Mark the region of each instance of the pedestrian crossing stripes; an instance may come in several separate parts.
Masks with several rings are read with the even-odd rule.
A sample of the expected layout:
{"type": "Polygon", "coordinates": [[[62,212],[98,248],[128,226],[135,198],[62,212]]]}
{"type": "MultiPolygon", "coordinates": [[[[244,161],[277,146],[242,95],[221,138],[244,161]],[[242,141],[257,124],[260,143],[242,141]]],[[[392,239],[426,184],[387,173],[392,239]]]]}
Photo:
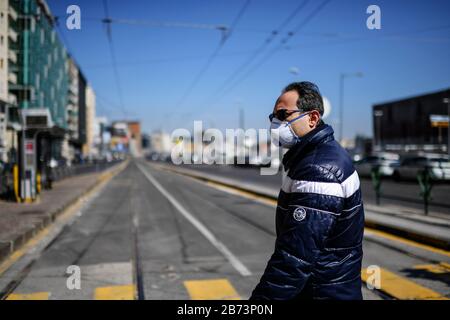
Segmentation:
{"type": "MultiPolygon", "coordinates": [[[[380,268],[380,287],[376,289],[395,299],[402,300],[449,300],[449,298],[439,293],[384,268],[380,268]]],[[[189,280],[183,281],[183,286],[191,300],[238,300],[243,299],[229,280],[224,278],[214,279],[189,280]]],[[[99,287],[95,288],[93,295],[93,300],[134,300],[136,289],[132,283],[125,285],[119,285],[99,287]]],[[[51,297],[51,292],[36,292],[34,293],[13,293],[8,296],[6,300],[47,300],[51,297]]],[[[413,269],[426,271],[437,274],[450,273],[450,264],[443,262],[433,265],[415,265],[413,269]]],[[[371,282],[370,277],[371,273],[365,267],[362,271],[362,279],[366,284],[371,282]]]]}
{"type": "Polygon", "coordinates": [[[442,262],[438,264],[434,264],[418,265],[414,266],[414,269],[419,270],[423,270],[436,274],[446,274],[450,273],[450,264],[448,263],[442,262]]]}
{"type": "Polygon", "coordinates": [[[6,300],[48,300],[50,296],[50,293],[48,292],[35,292],[37,293],[23,294],[10,294],[7,298],[6,300]]]}
{"type": "MultiPolygon", "coordinates": [[[[380,287],[376,289],[398,300],[448,300],[448,298],[430,289],[420,285],[406,278],[396,274],[386,269],[380,268],[380,277],[379,281],[380,287]]],[[[367,269],[362,269],[362,280],[366,283],[370,283],[372,272],[368,272],[367,269]]]]}
{"type": "Polygon", "coordinates": [[[192,300],[240,300],[241,298],[229,281],[226,279],[214,279],[212,280],[205,280],[185,281],[184,284],[192,300]]]}
{"type": "Polygon", "coordinates": [[[135,285],[122,285],[120,286],[114,286],[100,287],[95,289],[94,296],[94,300],[134,300],[135,296],[135,285]]]}

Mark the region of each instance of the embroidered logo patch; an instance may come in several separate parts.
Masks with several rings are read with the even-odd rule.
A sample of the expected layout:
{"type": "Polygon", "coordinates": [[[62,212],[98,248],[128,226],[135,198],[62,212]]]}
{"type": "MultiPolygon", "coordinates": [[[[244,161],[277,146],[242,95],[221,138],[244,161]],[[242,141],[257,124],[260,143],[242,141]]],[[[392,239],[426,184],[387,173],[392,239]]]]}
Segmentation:
{"type": "Polygon", "coordinates": [[[293,218],[297,221],[301,221],[305,219],[306,215],[306,210],[302,207],[298,207],[294,210],[293,214],[293,218]]]}

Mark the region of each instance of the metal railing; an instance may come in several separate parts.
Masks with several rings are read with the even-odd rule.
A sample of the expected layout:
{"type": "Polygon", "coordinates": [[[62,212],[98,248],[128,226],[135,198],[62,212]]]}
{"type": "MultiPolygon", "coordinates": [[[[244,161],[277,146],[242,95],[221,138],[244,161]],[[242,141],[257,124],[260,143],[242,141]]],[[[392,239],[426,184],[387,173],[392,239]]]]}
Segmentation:
{"type": "MultiPolygon", "coordinates": [[[[74,176],[85,174],[89,174],[101,172],[121,162],[123,160],[117,160],[109,162],[103,162],[79,164],[70,166],[52,168],[41,174],[41,182],[44,189],[46,185],[51,187],[51,183],[58,181],[74,176]]],[[[0,198],[5,199],[14,199],[14,178],[12,169],[7,169],[0,172],[0,198]]]]}
{"type": "Polygon", "coordinates": [[[52,181],[57,181],[73,176],[82,174],[95,173],[100,172],[107,169],[122,161],[120,159],[115,161],[107,162],[91,163],[68,166],[52,168],[50,171],[52,181]]]}

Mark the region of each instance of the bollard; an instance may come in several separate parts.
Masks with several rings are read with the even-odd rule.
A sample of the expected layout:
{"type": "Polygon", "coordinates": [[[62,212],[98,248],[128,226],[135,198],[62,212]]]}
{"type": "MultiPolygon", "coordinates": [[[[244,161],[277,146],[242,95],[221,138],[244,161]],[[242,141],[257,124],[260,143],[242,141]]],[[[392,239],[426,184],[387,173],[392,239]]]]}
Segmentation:
{"type": "Polygon", "coordinates": [[[424,203],[424,211],[425,215],[428,215],[428,210],[429,202],[432,200],[431,195],[431,191],[433,186],[433,182],[431,178],[430,169],[427,165],[426,167],[419,171],[418,170],[417,177],[421,190],[420,195],[423,199],[424,203]]]}
{"type": "Polygon", "coordinates": [[[14,195],[17,203],[21,202],[20,196],[19,193],[19,168],[17,164],[16,163],[13,167],[13,177],[14,185],[13,190],[14,188],[14,195]]]}
{"type": "Polygon", "coordinates": [[[40,171],[37,171],[36,180],[36,188],[37,194],[40,194],[41,192],[41,175],[40,171]]]}
{"type": "Polygon", "coordinates": [[[380,165],[377,164],[372,166],[371,171],[372,184],[375,192],[376,200],[376,205],[379,205],[380,203],[381,191],[380,193],[381,185],[381,178],[380,165]]]}

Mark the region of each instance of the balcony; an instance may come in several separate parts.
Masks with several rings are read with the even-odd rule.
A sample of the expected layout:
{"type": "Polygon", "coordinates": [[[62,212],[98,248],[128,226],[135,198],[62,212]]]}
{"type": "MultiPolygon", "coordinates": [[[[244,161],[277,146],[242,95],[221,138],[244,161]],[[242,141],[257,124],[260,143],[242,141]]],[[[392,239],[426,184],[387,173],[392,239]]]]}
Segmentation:
{"type": "Polygon", "coordinates": [[[9,38],[12,40],[14,41],[12,42],[17,42],[18,37],[18,33],[11,28],[9,28],[8,33],[9,38]]]}
{"type": "Polygon", "coordinates": [[[13,105],[17,105],[17,96],[13,94],[9,94],[8,97],[9,103],[13,105]]]}
{"type": "Polygon", "coordinates": [[[18,16],[18,15],[15,9],[11,6],[9,6],[9,11],[8,9],[9,15],[15,22],[17,20],[18,16]]]}
{"type": "Polygon", "coordinates": [[[8,77],[8,81],[13,84],[17,84],[17,75],[15,73],[9,72],[8,77]]]}
{"type": "Polygon", "coordinates": [[[70,92],[77,96],[78,94],[78,85],[72,82],[69,86],[69,88],[70,92]]]}
{"type": "Polygon", "coordinates": [[[9,60],[15,64],[17,64],[17,56],[16,52],[12,51],[13,50],[8,50],[8,56],[9,60]]]}

